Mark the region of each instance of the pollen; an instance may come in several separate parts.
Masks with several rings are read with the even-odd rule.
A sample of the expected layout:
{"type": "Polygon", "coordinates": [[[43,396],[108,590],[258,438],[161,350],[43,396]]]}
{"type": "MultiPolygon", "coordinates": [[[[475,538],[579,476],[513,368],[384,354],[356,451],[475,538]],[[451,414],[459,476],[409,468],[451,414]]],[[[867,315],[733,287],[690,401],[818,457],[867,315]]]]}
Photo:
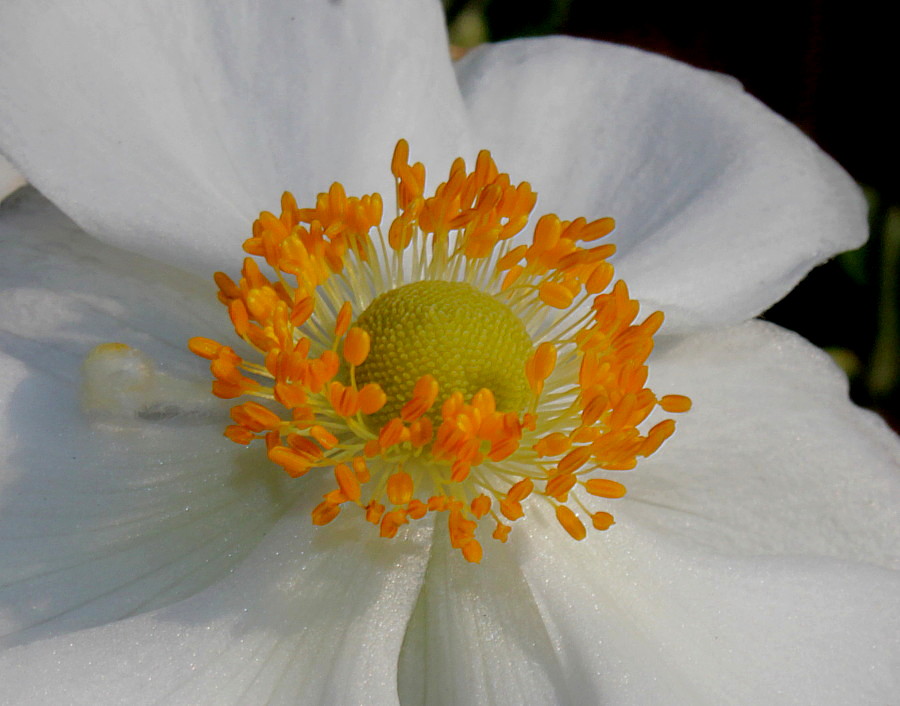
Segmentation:
{"type": "Polygon", "coordinates": [[[613,218],[563,220],[554,213],[532,219],[537,196],[526,181],[515,185],[483,150],[470,171],[461,158],[453,162],[446,180],[427,196],[425,166],[409,162],[409,146],[401,139],[390,163],[396,186],[394,219],[384,222],[382,195],[348,196],[339,182],[302,209],[290,193],[282,195],[280,214],[261,212],[243,246],[247,256],[237,282],[223,272],[214,275],[221,300],[248,357],[229,345],[198,336],[188,348],[210,362],[213,395],[235,401],[225,435],[237,444],[261,443],[270,461],[294,479],[317,474],[334,484],[311,513],[314,525],[327,525],[345,510],[354,510],[386,540],[399,535],[405,525],[435,514],[446,518],[450,543],[468,562],[481,562],[485,537],[506,543],[513,526],[542,504],[551,511],[562,531],[580,542],[591,528],[605,532],[615,524],[611,506],[627,495],[622,476],[659,449],[675,431],[675,421],[665,415],[689,412],[691,399],[675,392],[658,397],[647,385],[654,334],[664,322],[659,311],[638,322],[639,305],[608,261],[616,247],[597,242],[615,230],[613,218]]]}

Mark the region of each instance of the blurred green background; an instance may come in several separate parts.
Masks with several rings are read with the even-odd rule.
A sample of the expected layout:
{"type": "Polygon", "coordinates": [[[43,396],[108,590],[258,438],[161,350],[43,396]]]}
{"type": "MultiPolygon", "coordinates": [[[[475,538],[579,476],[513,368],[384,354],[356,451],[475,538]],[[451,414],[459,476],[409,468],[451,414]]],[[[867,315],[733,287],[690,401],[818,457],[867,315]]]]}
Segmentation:
{"type": "Polygon", "coordinates": [[[870,203],[870,240],[863,248],[842,255],[814,270],[792,293],[765,313],[764,318],[796,331],[831,354],[849,375],[854,401],[875,410],[900,432],[900,293],[897,282],[900,265],[900,180],[897,175],[900,138],[891,96],[897,92],[894,26],[884,18],[883,7],[867,0],[850,4],[812,0],[790,2],[765,0],[744,5],[729,3],[716,6],[648,0],[628,7],[591,0],[551,0],[527,5],[519,0],[444,0],[452,44],[463,47],[518,37],[561,33],[641,47],[703,68],[734,75],[748,91],[801,128],[849,171],[865,190],[870,203]]]}

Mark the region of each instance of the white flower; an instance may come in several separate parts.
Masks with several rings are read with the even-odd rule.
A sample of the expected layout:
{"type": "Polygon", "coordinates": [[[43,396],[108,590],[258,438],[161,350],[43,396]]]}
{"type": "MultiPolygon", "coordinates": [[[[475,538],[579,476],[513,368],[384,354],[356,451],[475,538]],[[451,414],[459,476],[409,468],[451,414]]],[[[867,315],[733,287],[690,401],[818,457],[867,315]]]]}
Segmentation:
{"type": "Polygon", "coordinates": [[[0,149],[65,216],[32,189],[9,198],[0,214],[0,390],[3,437],[0,470],[0,693],[3,703],[623,704],[890,703],[898,690],[898,444],[878,419],[848,403],[844,379],[823,354],[788,332],[749,319],[778,299],[815,263],[863,239],[862,201],[846,175],[796,131],[727,81],[651,55],[598,43],[551,38],[485,47],[450,65],[439,5],[416,0],[270,3],[56,2],[29,0],[0,7],[0,149]],[[532,182],[543,214],[617,218],[615,268],[638,300],[668,316],[650,365],[653,388],[689,394],[695,403],[673,439],[632,473],[612,530],[574,543],[538,505],[503,544],[487,541],[481,565],[467,564],[428,523],[414,523],[388,542],[348,511],[324,528],[311,526],[308,515],[327,487],[287,478],[256,449],[237,446],[221,437],[225,408],[177,380],[204,381],[207,373],[185,344],[195,334],[226,340],[230,329],[208,280],[215,269],[234,270],[249,223],[287,188],[306,201],[338,179],[350,193],[394,193],[385,159],[401,136],[435,176],[485,146],[512,178],[532,182]],[[121,398],[88,399],[93,425],[79,402],[80,364],[93,345],[123,340],[149,356],[110,362],[121,398]]]}

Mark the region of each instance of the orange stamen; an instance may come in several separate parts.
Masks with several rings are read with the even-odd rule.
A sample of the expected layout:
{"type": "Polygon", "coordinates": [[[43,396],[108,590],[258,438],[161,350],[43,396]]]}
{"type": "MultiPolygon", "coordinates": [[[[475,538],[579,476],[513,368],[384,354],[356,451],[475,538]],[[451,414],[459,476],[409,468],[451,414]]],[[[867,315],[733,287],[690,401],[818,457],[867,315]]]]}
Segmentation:
{"type": "Polygon", "coordinates": [[[585,488],[591,495],[608,498],[618,498],[623,497],[626,493],[626,489],[624,485],[614,481],[605,479],[596,478],[588,480],[585,484],[585,488]]]}
{"type": "Polygon", "coordinates": [[[369,354],[371,342],[369,334],[365,330],[355,327],[349,330],[346,337],[343,350],[343,358],[351,365],[358,366],[362,364],[369,354]]]}
{"type": "Polygon", "coordinates": [[[560,505],[556,507],[556,516],[558,521],[567,532],[575,539],[579,541],[586,537],[586,531],[585,527],[581,521],[569,507],[565,505],[560,505]]]}
{"type": "Polygon", "coordinates": [[[404,405],[401,411],[401,416],[404,421],[411,421],[416,419],[424,414],[429,410],[434,403],[437,397],[439,389],[438,383],[434,377],[430,375],[425,375],[420,378],[414,386],[412,399],[404,405]]]}
{"type": "Polygon", "coordinates": [[[665,395],[659,401],[660,407],[667,412],[672,413],[681,413],[689,411],[692,405],[690,398],[680,395],[665,395]]]}
{"type": "MultiPolygon", "coordinates": [[[[528,182],[515,183],[498,169],[489,152],[481,151],[472,170],[459,158],[433,194],[425,194],[425,166],[410,162],[409,144],[400,139],[391,158],[398,216],[384,224],[381,195],[349,196],[339,182],[317,196],[313,206],[300,208],[291,193],[282,194],[280,215],[264,211],[253,224],[238,282],[219,272],[213,277],[237,335],[257,351],[257,358],[242,358],[231,348],[204,337],[191,338],[188,349],[209,362],[213,394],[227,400],[250,394],[254,399],[235,404],[224,435],[239,445],[264,440],[269,459],[294,478],[333,467],[334,486],[311,513],[314,524],[328,525],[348,502],[358,507],[383,537],[395,537],[402,526],[434,512],[446,512],[451,544],[471,563],[483,561],[483,548],[475,536],[478,521],[490,516],[495,523],[494,540],[507,542],[511,522],[522,518],[533,503],[550,503],[561,526],[577,541],[587,536],[585,526],[573,508],[590,515],[592,527],[602,532],[615,524],[611,513],[586,508],[587,496],[613,501],[627,492],[623,484],[594,476],[597,472],[633,469],[640,458],[655,453],[676,429],[673,419],[662,419],[646,430],[654,413],[687,413],[693,403],[683,395],[656,396],[648,386],[648,360],[664,316],[658,311],[638,322],[639,306],[607,260],[616,251],[613,243],[584,246],[608,235],[616,225],[612,218],[563,220],[554,213],[531,219],[537,196],[528,182]],[[385,287],[403,287],[410,279],[462,281],[501,302],[524,325],[522,351],[533,350],[508,381],[466,372],[461,390],[446,381],[438,365],[427,374],[408,374],[406,353],[385,356],[365,319],[368,308],[385,287]],[[515,245],[509,240],[532,222],[531,242],[515,245]],[[411,393],[398,394],[392,380],[398,370],[405,389],[415,379],[411,393]]],[[[454,343],[434,355],[467,362],[479,352],[467,348],[467,335],[454,336],[454,343]]]]}

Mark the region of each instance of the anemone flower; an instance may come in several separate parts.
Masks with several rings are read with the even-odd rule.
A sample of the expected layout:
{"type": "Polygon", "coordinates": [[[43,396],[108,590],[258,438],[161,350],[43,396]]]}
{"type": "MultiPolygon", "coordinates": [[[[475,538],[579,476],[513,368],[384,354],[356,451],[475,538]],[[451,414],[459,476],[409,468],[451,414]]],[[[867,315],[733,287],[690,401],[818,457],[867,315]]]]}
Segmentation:
{"type": "Polygon", "coordinates": [[[864,208],[854,184],[828,157],[727,79],[632,49],[557,37],[482,47],[451,65],[439,4],[419,0],[196,3],[28,0],[0,8],[0,149],[33,186],[7,197],[0,215],[3,441],[0,481],[0,690],[4,703],[365,704],[560,704],[889,703],[898,690],[898,442],[879,420],[848,402],[846,381],[825,355],[789,332],[752,319],[784,294],[817,262],[864,239],[864,208]],[[421,328],[376,302],[393,291],[403,312],[438,294],[498,336],[444,336],[431,377],[413,370],[401,390],[385,380],[406,369],[376,343],[393,331],[407,344],[421,328]],[[458,354],[499,362],[487,380],[451,377],[458,354]],[[438,437],[449,417],[467,437],[438,437]]]}

